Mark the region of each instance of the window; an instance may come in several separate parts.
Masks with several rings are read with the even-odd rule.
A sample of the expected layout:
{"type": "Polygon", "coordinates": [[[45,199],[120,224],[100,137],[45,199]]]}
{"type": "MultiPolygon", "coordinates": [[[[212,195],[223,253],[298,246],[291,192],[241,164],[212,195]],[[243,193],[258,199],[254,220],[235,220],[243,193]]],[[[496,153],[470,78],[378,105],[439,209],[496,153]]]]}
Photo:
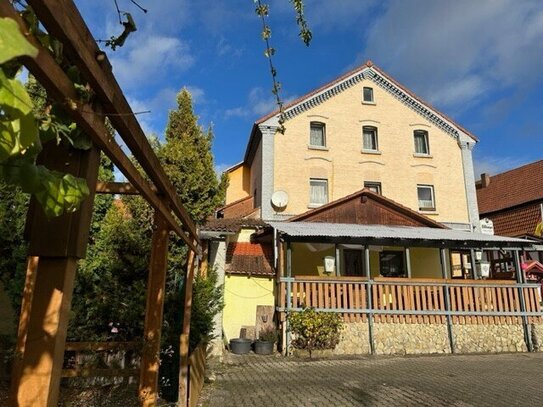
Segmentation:
{"type": "Polygon", "coordinates": [[[326,147],[325,124],[318,122],[310,122],[310,146],[315,147],[326,147]]]}
{"type": "Polygon", "coordinates": [[[363,102],[369,103],[373,103],[374,101],[373,92],[373,88],[369,87],[364,87],[363,90],[363,102]]]}
{"type": "Polygon", "coordinates": [[[322,205],[328,203],[328,184],[326,179],[310,179],[310,205],[322,205]]]}
{"type": "Polygon", "coordinates": [[[423,130],[415,130],[414,133],[415,153],[418,154],[425,155],[429,155],[430,153],[429,149],[428,136],[428,132],[423,130]]]}
{"type": "Polygon", "coordinates": [[[430,185],[417,185],[418,201],[419,206],[419,210],[424,211],[435,211],[435,206],[434,187],[430,185]]]}
{"type": "Polygon", "coordinates": [[[384,277],[406,277],[406,274],[404,266],[404,251],[382,251],[379,256],[380,262],[380,274],[384,277]]]}
{"type": "Polygon", "coordinates": [[[368,189],[373,192],[377,194],[381,195],[381,183],[379,182],[373,182],[367,181],[369,182],[364,182],[364,188],[368,189]]]}
{"type": "Polygon", "coordinates": [[[377,128],[368,126],[364,126],[363,129],[363,150],[370,151],[378,151],[378,147],[377,128]]]}

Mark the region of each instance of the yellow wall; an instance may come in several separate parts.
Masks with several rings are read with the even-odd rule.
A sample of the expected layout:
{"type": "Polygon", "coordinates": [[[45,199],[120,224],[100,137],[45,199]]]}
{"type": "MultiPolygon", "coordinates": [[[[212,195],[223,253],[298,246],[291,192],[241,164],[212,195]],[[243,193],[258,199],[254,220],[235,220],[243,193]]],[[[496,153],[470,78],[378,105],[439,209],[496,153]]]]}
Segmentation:
{"type": "Polygon", "coordinates": [[[224,294],[225,306],[223,312],[223,327],[228,340],[239,337],[241,327],[245,325],[251,326],[255,326],[256,322],[256,309],[257,305],[274,305],[274,279],[262,277],[249,277],[242,275],[227,275],[225,279],[224,294]]]}
{"type": "Polygon", "coordinates": [[[378,181],[382,183],[382,191],[384,195],[413,209],[418,211],[417,184],[434,184],[437,212],[428,216],[440,221],[468,222],[468,217],[461,154],[457,141],[369,80],[364,80],[315,107],[287,121],[285,135],[277,134],[275,138],[274,165],[274,190],[285,190],[289,195],[289,203],[284,213],[296,214],[308,211],[309,195],[309,177],[327,178],[329,187],[329,202],[362,189],[364,181],[378,181]],[[325,122],[327,152],[308,148],[310,121],[325,122]],[[377,127],[380,154],[362,153],[362,128],[365,124],[377,127]],[[414,157],[414,143],[413,132],[416,128],[428,131],[431,158],[414,157]],[[370,86],[374,89],[375,105],[362,104],[361,99],[363,86],[370,86]]]}
{"type": "Polygon", "coordinates": [[[262,142],[260,141],[251,165],[250,172],[250,185],[249,194],[254,195],[256,190],[256,196],[254,196],[255,203],[255,207],[260,207],[261,205],[262,187],[262,142]]]}
{"type": "Polygon", "coordinates": [[[327,248],[321,247],[325,250],[321,250],[314,252],[310,251],[305,243],[294,243],[291,245],[292,249],[292,275],[306,275],[317,276],[328,275],[324,273],[324,256],[335,256],[335,250],[334,245],[327,245],[327,248]]]}
{"type": "Polygon", "coordinates": [[[435,278],[437,279],[442,278],[439,249],[435,248],[411,248],[410,251],[412,278],[435,278]]]}
{"type": "Polygon", "coordinates": [[[236,168],[228,172],[229,184],[226,193],[226,204],[228,204],[247,197],[251,195],[250,188],[250,169],[243,165],[241,165],[236,168]]]}

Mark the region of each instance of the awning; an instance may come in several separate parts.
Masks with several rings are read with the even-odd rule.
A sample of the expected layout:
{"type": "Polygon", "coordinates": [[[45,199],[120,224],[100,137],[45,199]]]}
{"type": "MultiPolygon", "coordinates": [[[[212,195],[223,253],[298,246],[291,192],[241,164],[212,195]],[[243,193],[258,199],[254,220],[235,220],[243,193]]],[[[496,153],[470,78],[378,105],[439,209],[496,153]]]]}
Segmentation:
{"type": "Polygon", "coordinates": [[[293,241],[299,241],[344,242],[376,244],[407,244],[415,246],[439,247],[496,248],[524,248],[532,246],[534,242],[522,239],[449,229],[443,229],[423,227],[347,224],[316,222],[267,222],[270,226],[276,229],[279,233],[293,241]]]}

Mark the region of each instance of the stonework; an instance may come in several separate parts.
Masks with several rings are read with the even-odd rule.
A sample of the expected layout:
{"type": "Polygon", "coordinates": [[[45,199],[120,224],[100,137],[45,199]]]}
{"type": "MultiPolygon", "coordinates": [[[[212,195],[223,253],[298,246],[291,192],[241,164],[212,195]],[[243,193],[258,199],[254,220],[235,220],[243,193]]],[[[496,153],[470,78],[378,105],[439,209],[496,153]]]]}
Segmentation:
{"type": "Polygon", "coordinates": [[[370,354],[368,325],[367,322],[357,322],[353,323],[344,323],[339,344],[335,348],[333,353],[336,355],[365,355],[370,354]]]}
{"type": "MultiPolygon", "coordinates": [[[[373,328],[373,336],[376,355],[413,354],[440,354],[451,353],[447,328],[446,324],[412,324],[374,323],[373,328]]],[[[527,352],[522,324],[480,325],[466,324],[466,325],[455,324],[452,329],[457,353],[472,353],[527,352]]],[[[318,355],[322,357],[334,355],[365,355],[370,353],[368,326],[367,322],[358,322],[356,323],[345,323],[341,335],[340,342],[333,351],[322,352],[318,355]]],[[[543,323],[539,324],[532,324],[532,340],[536,351],[543,351],[543,323]]]]}
{"type": "Polygon", "coordinates": [[[472,353],[495,352],[523,352],[527,351],[524,339],[524,333],[522,324],[515,324],[509,325],[505,324],[487,325],[481,325],[468,324],[464,325],[454,325],[453,329],[457,353],[472,353]]]}
{"type": "Polygon", "coordinates": [[[392,355],[393,354],[415,354],[450,353],[450,349],[446,324],[396,324],[376,323],[374,326],[374,336],[375,350],[376,354],[392,355]]]}
{"type": "Polygon", "coordinates": [[[531,328],[532,342],[534,347],[534,351],[541,352],[543,352],[543,323],[533,323],[535,324],[531,324],[531,328]]]}

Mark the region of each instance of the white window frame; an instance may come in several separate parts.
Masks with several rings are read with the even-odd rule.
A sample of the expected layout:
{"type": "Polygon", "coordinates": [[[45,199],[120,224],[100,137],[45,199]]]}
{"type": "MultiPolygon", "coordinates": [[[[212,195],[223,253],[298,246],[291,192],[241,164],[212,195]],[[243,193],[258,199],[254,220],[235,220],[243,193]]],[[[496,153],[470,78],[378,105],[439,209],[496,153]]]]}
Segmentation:
{"type": "Polygon", "coordinates": [[[380,195],[382,195],[382,186],[381,182],[373,181],[365,181],[364,184],[364,188],[368,189],[371,191],[380,195]],[[373,191],[372,188],[378,189],[376,190],[378,191],[373,191]]]}
{"type": "Polygon", "coordinates": [[[415,154],[417,155],[424,156],[428,156],[430,155],[429,136],[428,131],[424,130],[414,130],[413,135],[415,154]],[[417,143],[416,141],[417,135],[423,135],[424,137],[426,152],[423,152],[417,151],[417,143]]]}
{"type": "Polygon", "coordinates": [[[417,187],[417,198],[419,211],[429,212],[433,212],[436,211],[435,191],[433,185],[422,184],[418,184],[417,187]],[[430,189],[431,193],[431,201],[424,200],[427,202],[421,205],[421,200],[419,196],[419,190],[421,189],[430,189]],[[426,204],[429,202],[432,204],[430,205],[426,204]]]}
{"type": "Polygon", "coordinates": [[[324,205],[328,203],[329,199],[328,180],[323,178],[310,178],[309,187],[309,207],[316,207],[324,205]],[[313,186],[317,186],[320,185],[324,185],[325,191],[325,201],[323,202],[312,202],[312,190],[313,186]]]}
{"type": "Polygon", "coordinates": [[[372,87],[363,87],[362,95],[362,99],[363,103],[375,104],[374,97],[374,91],[372,87]],[[370,90],[371,94],[371,99],[366,99],[366,89],[370,90]]]}
{"type": "Polygon", "coordinates": [[[373,152],[371,153],[379,152],[379,148],[378,131],[377,127],[373,126],[363,126],[362,129],[362,151],[365,152],[373,152]],[[369,131],[373,132],[373,143],[375,146],[375,148],[366,148],[364,144],[365,140],[365,131],[369,131]]]}
{"type": "Polygon", "coordinates": [[[327,148],[326,131],[326,124],[322,122],[315,121],[310,122],[309,148],[325,149],[327,148]],[[320,127],[322,130],[322,140],[323,144],[321,145],[316,144],[312,144],[311,136],[311,132],[313,127],[320,127]]]}

